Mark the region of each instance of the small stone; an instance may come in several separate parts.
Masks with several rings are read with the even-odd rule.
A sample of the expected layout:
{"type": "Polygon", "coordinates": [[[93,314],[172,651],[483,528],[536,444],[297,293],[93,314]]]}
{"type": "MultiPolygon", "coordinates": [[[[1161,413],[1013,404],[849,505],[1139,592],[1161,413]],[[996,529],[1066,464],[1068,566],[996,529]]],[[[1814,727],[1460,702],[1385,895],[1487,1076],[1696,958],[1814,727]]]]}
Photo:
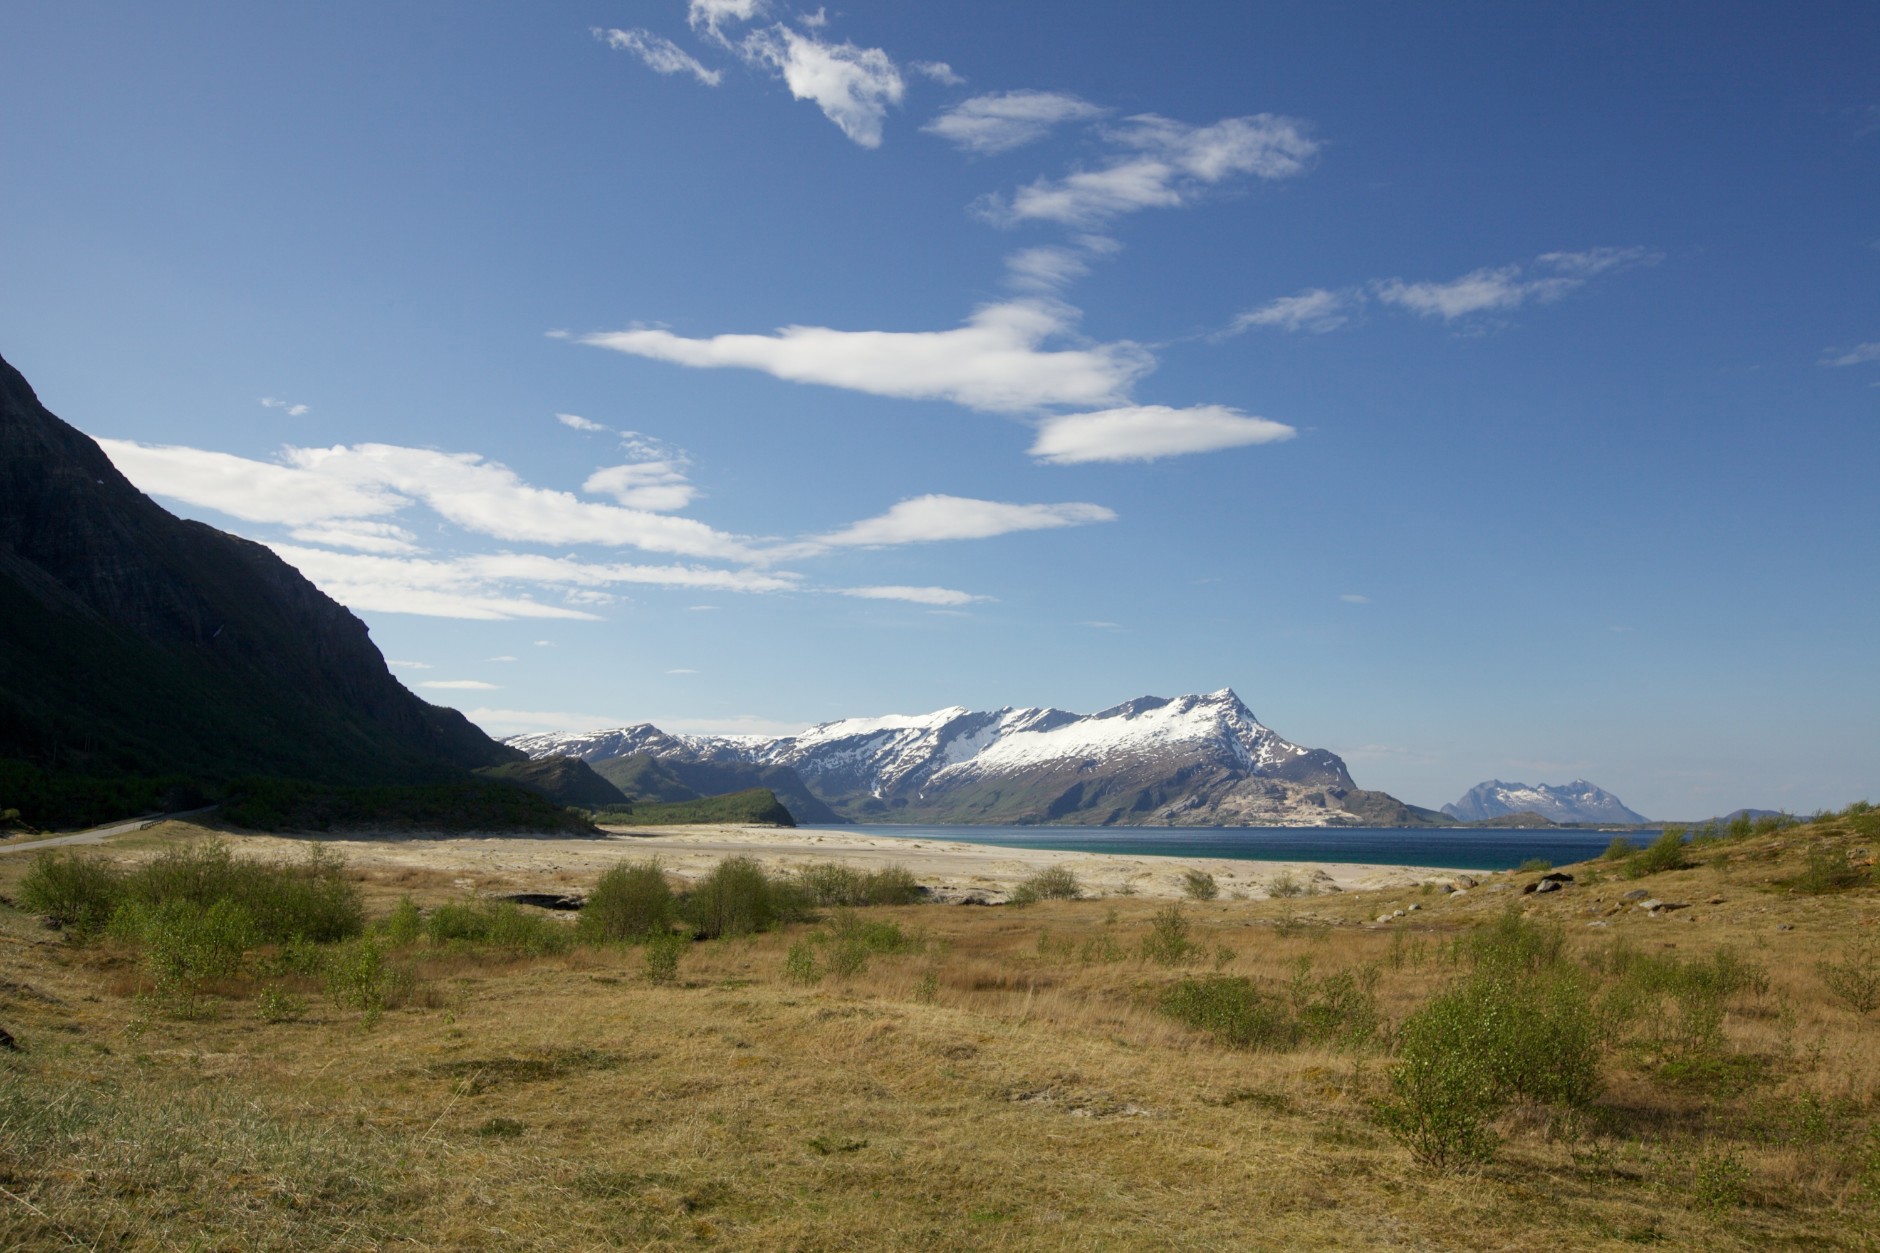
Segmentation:
{"type": "Polygon", "coordinates": [[[1649,898],[1640,901],[1638,907],[1649,912],[1656,912],[1664,906],[1664,902],[1656,898],[1649,898]]]}
{"type": "Polygon", "coordinates": [[[1476,887],[1478,882],[1474,877],[1467,875],[1460,875],[1455,878],[1454,883],[1455,887],[1459,890],[1466,890],[1476,887]]]}
{"type": "Polygon", "coordinates": [[[1610,923],[1604,920],[1598,920],[1587,923],[1588,927],[1599,928],[1609,927],[1610,923]]]}
{"type": "Polygon", "coordinates": [[[20,1047],[13,1036],[3,1028],[0,1028],[0,1051],[13,1052],[20,1052],[20,1047]]]}
{"type": "Polygon", "coordinates": [[[1537,894],[1562,891],[1563,885],[1560,881],[1552,879],[1544,879],[1537,883],[1533,889],[1537,894]]]}
{"type": "Polygon", "coordinates": [[[1420,910],[1422,907],[1420,903],[1412,903],[1407,907],[1410,912],[1414,912],[1420,910]]]}
{"type": "Polygon", "coordinates": [[[1777,930],[1780,932],[1786,932],[1793,931],[1794,929],[1793,925],[1785,923],[1778,925],[1777,930]]]}
{"type": "Polygon", "coordinates": [[[1719,905],[1725,902],[1723,896],[1713,896],[1707,899],[1706,903],[1710,905],[1719,905]]]}
{"type": "Polygon", "coordinates": [[[1623,894],[1620,899],[1627,901],[1635,901],[1647,899],[1650,895],[1648,891],[1643,889],[1634,889],[1623,894]]]}

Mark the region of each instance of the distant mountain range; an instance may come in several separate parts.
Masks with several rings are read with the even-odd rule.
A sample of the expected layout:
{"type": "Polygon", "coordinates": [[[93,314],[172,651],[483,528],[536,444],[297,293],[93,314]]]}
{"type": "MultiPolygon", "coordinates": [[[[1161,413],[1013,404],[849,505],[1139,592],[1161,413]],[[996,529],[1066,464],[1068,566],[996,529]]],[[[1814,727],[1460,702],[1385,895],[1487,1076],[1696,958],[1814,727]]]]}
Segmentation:
{"type": "Polygon", "coordinates": [[[60,774],[105,777],[183,775],[206,781],[258,774],[350,785],[464,781],[466,769],[522,760],[453,710],[425,703],[393,678],[362,622],[261,545],[171,515],[133,487],[92,440],[46,410],[18,371],[0,359],[0,758],[60,774]]]}
{"type": "Polygon", "coordinates": [[[1139,698],[1089,716],[1048,708],[1007,708],[982,713],[955,706],[924,715],[845,719],[781,737],[673,735],[648,724],[578,734],[550,733],[513,737],[505,742],[535,758],[577,756],[628,792],[655,765],[696,789],[706,768],[717,771],[714,787],[771,786],[799,821],[1112,825],[1430,825],[1443,817],[1355,785],[1342,759],[1327,751],[1296,746],[1260,723],[1230,689],[1204,695],[1139,698]]]}
{"type": "Polygon", "coordinates": [[[1443,806],[1442,813],[1462,822],[1490,821],[1528,812],[1557,823],[1594,823],[1643,824],[1650,821],[1624,805],[1616,796],[1583,779],[1560,785],[1532,785],[1492,780],[1476,785],[1455,803],[1443,806]]]}

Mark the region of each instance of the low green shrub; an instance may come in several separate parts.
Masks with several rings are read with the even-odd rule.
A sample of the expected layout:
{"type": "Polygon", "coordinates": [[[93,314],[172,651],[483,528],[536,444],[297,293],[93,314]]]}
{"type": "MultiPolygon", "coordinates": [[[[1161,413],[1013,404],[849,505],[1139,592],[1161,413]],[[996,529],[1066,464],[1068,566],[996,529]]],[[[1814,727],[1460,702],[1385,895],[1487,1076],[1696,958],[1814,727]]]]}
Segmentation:
{"type": "Polygon", "coordinates": [[[1021,882],[1008,899],[1010,904],[1019,905],[1031,904],[1041,900],[1061,899],[1070,900],[1078,899],[1082,893],[1081,885],[1073,872],[1065,866],[1051,866],[1040,870],[1021,882]]]}
{"type": "Polygon", "coordinates": [[[1294,1047],[1302,1037],[1298,1025],[1282,1001],[1259,991],[1251,979],[1239,976],[1211,975],[1186,978],[1162,990],[1157,1005],[1158,1010],[1194,1029],[1205,1032],[1227,1047],[1256,1051],[1278,1051],[1294,1047]]]}
{"type": "Polygon", "coordinates": [[[359,934],[363,928],[363,907],[357,888],[345,878],[343,857],[322,845],[310,845],[304,859],[296,863],[272,863],[235,857],[226,843],[214,840],[168,847],[149,863],[124,878],[125,898],[146,903],[186,902],[205,909],[221,899],[238,903],[252,918],[258,942],[281,942],[295,938],[317,943],[330,943],[359,934]]]}
{"type": "Polygon", "coordinates": [[[81,941],[104,931],[125,896],[124,875],[116,866],[100,859],[66,851],[42,851],[35,856],[19,886],[19,901],[24,908],[57,921],[71,936],[81,941]]]}
{"type": "Polygon", "coordinates": [[[1375,964],[1313,977],[1311,957],[1300,957],[1288,986],[1288,996],[1301,1036],[1316,1043],[1332,1044],[1347,1048],[1360,1048],[1376,1037],[1383,1025],[1377,1004],[1376,988],[1381,972],[1375,964]]]}
{"type": "Polygon", "coordinates": [[[1880,940],[1870,935],[1857,940],[1846,948],[1838,961],[1823,960],[1817,963],[1817,973],[1827,988],[1853,1011],[1863,1017],[1880,1008],[1880,940]]]}
{"type": "Polygon", "coordinates": [[[1183,879],[1184,893],[1190,899],[1206,901],[1216,899],[1219,895],[1219,886],[1214,876],[1207,871],[1191,868],[1184,873],[1183,879]]]}
{"type": "Polygon", "coordinates": [[[1267,885],[1268,896],[1275,898],[1295,898],[1312,894],[1310,886],[1288,871],[1275,876],[1267,885]]]}
{"type": "Polygon", "coordinates": [[[1183,964],[1193,959],[1198,953],[1200,946],[1190,938],[1191,925],[1180,905],[1172,902],[1158,911],[1152,920],[1151,929],[1140,941],[1140,953],[1144,960],[1170,966],[1183,964]]]}
{"type": "Polygon", "coordinates": [[[1668,824],[1648,847],[1627,858],[1622,869],[1625,876],[1636,879],[1654,874],[1687,868],[1689,863],[1686,857],[1685,830],[1680,824],[1668,824]]]}
{"type": "Polygon", "coordinates": [[[793,942],[787,951],[783,967],[783,974],[787,981],[803,986],[813,986],[823,978],[824,971],[819,967],[812,942],[805,938],[793,942]]]}
{"type": "Polygon", "coordinates": [[[838,862],[822,862],[804,866],[795,871],[795,878],[813,904],[823,906],[903,905],[915,903],[922,897],[922,889],[911,872],[898,864],[873,871],[865,871],[838,862]]]}
{"type": "Polygon", "coordinates": [[[447,903],[436,908],[424,919],[425,934],[434,943],[443,945],[486,946],[529,956],[551,956],[568,952],[576,941],[573,929],[507,901],[447,903]]]}
{"type": "Polygon", "coordinates": [[[676,982],[680,957],[688,945],[688,940],[676,933],[668,932],[648,939],[644,947],[644,965],[647,980],[656,985],[665,986],[676,982]]]}
{"type": "Polygon", "coordinates": [[[388,942],[401,947],[415,942],[424,931],[421,911],[413,899],[408,895],[402,897],[382,924],[382,930],[388,942]]]}
{"type": "Polygon", "coordinates": [[[575,934],[584,943],[633,941],[670,931],[676,915],[676,899],[659,862],[655,859],[613,866],[603,873],[580,911],[575,934]]]}
{"type": "Polygon", "coordinates": [[[1633,855],[1639,851],[1637,847],[1627,836],[1620,835],[1613,838],[1602,855],[1604,859],[1614,861],[1622,861],[1633,855]]]}
{"type": "Polygon", "coordinates": [[[1804,868],[1790,883],[1795,890],[1806,894],[1824,895],[1874,883],[1874,876],[1870,868],[1855,864],[1846,847],[1818,846],[1809,850],[1804,868]]]}
{"type": "Polygon", "coordinates": [[[255,1017],[262,1022],[272,1024],[296,1021],[306,1014],[308,1007],[306,1001],[279,988],[266,988],[258,995],[255,1002],[255,1017]]]}
{"type": "Polygon", "coordinates": [[[1553,869],[1553,864],[1550,860],[1539,857],[1526,859],[1516,868],[1518,872],[1527,873],[1543,873],[1553,869]]]}
{"type": "Polygon", "coordinates": [[[183,1018],[203,1016],[207,1007],[201,998],[206,983],[240,974],[245,951],[256,943],[256,930],[252,916],[235,902],[220,898],[206,910],[188,901],[130,902],[114,913],[109,930],[112,936],[137,943],[156,985],[154,1000],[164,1013],[183,1018]]]}
{"type": "Polygon", "coordinates": [[[390,962],[384,949],[374,937],[362,937],[333,950],[327,965],[325,983],[327,995],[338,1008],[360,1011],[363,1025],[373,1026],[385,1011],[409,995],[415,985],[415,975],[409,967],[399,967],[390,962]]]}
{"type": "Polygon", "coordinates": [[[798,885],[773,879],[755,860],[740,855],[723,859],[705,876],[696,883],[680,905],[680,914],[701,937],[709,939],[760,932],[806,917],[811,907],[806,894],[798,885]]]}

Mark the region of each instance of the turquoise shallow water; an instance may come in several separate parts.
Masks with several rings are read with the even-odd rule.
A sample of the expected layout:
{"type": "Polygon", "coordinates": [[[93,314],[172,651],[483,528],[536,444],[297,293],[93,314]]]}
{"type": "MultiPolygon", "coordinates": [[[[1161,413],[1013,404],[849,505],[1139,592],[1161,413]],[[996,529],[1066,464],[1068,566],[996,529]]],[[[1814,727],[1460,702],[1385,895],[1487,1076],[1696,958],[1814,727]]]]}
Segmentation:
{"type": "Polygon", "coordinates": [[[1599,856],[1614,837],[1611,832],[1476,828],[1457,829],[1349,828],[1101,828],[990,826],[915,826],[858,824],[838,827],[806,828],[898,838],[960,841],[1001,846],[1117,854],[1220,858],[1257,861],[1308,861],[1392,864],[1486,870],[1510,869],[1536,857],[1559,865],[1599,856]]]}

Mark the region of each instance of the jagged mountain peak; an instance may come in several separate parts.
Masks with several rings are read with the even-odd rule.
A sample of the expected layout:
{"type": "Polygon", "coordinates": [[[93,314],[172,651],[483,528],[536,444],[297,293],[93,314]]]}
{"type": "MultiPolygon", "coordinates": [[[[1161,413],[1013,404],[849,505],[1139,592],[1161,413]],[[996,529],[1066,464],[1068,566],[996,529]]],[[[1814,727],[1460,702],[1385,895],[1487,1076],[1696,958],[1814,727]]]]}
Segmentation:
{"type": "Polygon", "coordinates": [[[1005,706],[980,712],[956,705],[921,714],[838,719],[784,737],[671,736],[647,724],[574,736],[558,734],[518,737],[508,742],[532,755],[567,752],[594,761],[630,754],[792,768],[816,795],[853,816],[895,815],[941,821],[1177,821],[1255,821],[1256,813],[1278,821],[1319,823],[1340,820],[1340,801],[1356,790],[1343,762],[1332,753],[1293,744],[1259,722],[1230,687],[1202,694],[1138,697],[1087,716],[1048,707],[1005,706]]]}

